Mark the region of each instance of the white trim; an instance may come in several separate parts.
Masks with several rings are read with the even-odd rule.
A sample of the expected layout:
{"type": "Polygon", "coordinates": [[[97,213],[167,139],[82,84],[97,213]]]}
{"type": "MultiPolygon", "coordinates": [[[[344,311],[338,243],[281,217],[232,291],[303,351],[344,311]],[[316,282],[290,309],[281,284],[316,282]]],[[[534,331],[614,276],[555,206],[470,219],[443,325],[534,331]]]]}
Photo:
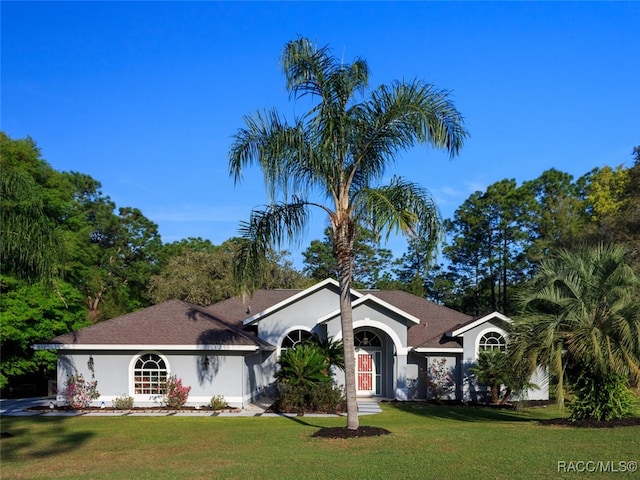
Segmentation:
{"type": "Polygon", "coordinates": [[[136,363],[143,355],[148,354],[156,355],[164,361],[166,368],[167,379],[171,376],[171,366],[167,357],[163,354],[155,350],[145,350],[139,352],[132,357],[129,363],[128,372],[128,386],[129,394],[134,400],[134,405],[136,401],[141,402],[148,401],[146,402],[161,403],[165,395],[161,394],[135,394],[135,377],[134,372],[136,363]]]}
{"type": "Polygon", "coordinates": [[[488,321],[494,318],[497,318],[508,323],[514,322],[508,317],[496,311],[495,311],[468,324],[456,330],[449,332],[449,336],[455,337],[460,335],[479,325],[488,321]]]}
{"type": "Polygon", "coordinates": [[[474,352],[476,360],[479,356],[480,351],[479,350],[479,344],[482,337],[488,333],[498,333],[505,341],[505,345],[508,340],[507,334],[504,330],[494,326],[489,326],[483,330],[476,336],[475,341],[475,347],[474,352]]]}
{"type": "MultiPolygon", "coordinates": [[[[244,320],[242,325],[248,325],[260,320],[265,317],[289,304],[293,303],[302,298],[323,288],[328,285],[331,285],[335,287],[339,287],[338,282],[331,278],[329,278],[312,286],[262,311],[244,320]]],[[[352,289],[351,290],[351,294],[357,297],[361,297],[362,294],[352,289]]]]}
{"type": "Polygon", "coordinates": [[[420,348],[414,348],[412,351],[416,353],[463,353],[464,348],[447,348],[427,347],[420,348]]]}
{"type": "MultiPolygon", "coordinates": [[[[365,318],[365,319],[354,321],[353,326],[354,331],[358,328],[367,327],[376,328],[386,333],[392,340],[396,348],[397,355],[407,355],[409,348],[404,346],[396,332],[387,325],[378,321],[372,320],[365,318]]],[[[335,340],[342,340],[342,331],[340,330],[335,337],[335,340]]]]}
{"type": "MultiPolygon", "coordinates": [[[[367,294],[359,298],[352,302],[352,310],[370,300],[387,309],[395,313],[416,324],[420,324],[420,320],[416,317],[386,302],[371,294],[367,294]]],[[[324,323],[334,318],[340,316],[340,308],[319,318],[316,323],[320,324],[324,323]]]]}
{"type": "Polygon", "coordinates": [[[31,347],[36,350],[85,350],[96,351],[119,350],[150,350],[148,349],[167,351],[233,351],[254,352],[264,348],[256,345],[164,345],[112,344],[36,344],[31,347]]]}
{"type": "Polygon", "coordinates": [[[284,331],[284,332],[278,339],[276,348],[277,358],[279,358],[281,354],[283,340],[287,337],[289,333],[300,330],[308,332],[310,335],[313,331],[306,326],[293,326],[284,331]]]}

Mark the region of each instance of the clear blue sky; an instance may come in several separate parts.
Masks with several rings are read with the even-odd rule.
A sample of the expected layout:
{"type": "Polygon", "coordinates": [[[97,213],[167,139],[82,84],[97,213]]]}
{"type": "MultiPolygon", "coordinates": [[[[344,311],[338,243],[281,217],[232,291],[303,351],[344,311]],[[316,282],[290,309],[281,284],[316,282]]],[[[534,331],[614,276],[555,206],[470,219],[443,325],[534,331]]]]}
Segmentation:
{"type": "MultiPolygon", "coordinates": [[[[252,208],[267,202],[259,169],[248,171],[242,184],[236,187],[229,176],[227,154],[232,135],[243,125],[243,115],[274,106],[291,119],[297,108],[288,98],[278,60],[284,43],[301,35],[328,46],[348,63],[358,55],[369,62],[371,87],[397,79],[418,77],[450,92],[472,135],[457,159],[420,147],[399,157],[389,174],[397,173],[423,185],[434,195],[444,217],[448,217],[474,191],[507,177],[522,183],[553,167],[580,177],[596,166],[630,164],[632,147],[640,144],[640,2],[519,3],[405,2],[290,2],[118,2],[1,2],[1,128],[13,138],[33,137],[40,147],[44,158],[57,170],[85,172],[101,182],[103,192],[121,206],[135,206],[158,225],[164,242],[199,236],[218,244],[237,233],[239,221],[247,219],[252,208]]],[[[325,218],[318,211],[302,247],[321,236],[325,218]]],[[[390,243],[396,257],[402,253],[403,243],[390,243]]]]}

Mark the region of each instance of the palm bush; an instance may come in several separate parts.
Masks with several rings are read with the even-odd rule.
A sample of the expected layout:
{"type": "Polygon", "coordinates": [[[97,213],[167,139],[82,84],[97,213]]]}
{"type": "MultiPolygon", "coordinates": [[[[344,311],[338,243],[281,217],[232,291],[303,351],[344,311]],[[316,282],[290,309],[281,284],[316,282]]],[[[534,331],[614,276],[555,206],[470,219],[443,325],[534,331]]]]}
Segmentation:
{"type": "Polygon", "coordinates": [[[279,363],[280,369],[276,372],[275,377],[278,382],[293,386],[300,385],[309,385],[332,381],[329,372],[329,362],[327,358],[319,347],[310,343],[301,343],[283,352],[280,358],[279,363]]]}
{"type": "Polygon", "coordinates": [[[338,411],[343,411],[345,397],[341,389],[337,388],[333,385],[330,371],[331,361],[339,361],[339,356],[331,355],[331,349],[342,348],[339,343],[334,344],[332,341],[315,343],[320,339],[316,338],[299,344],[283,352],[279,361],[279,369],[276,373],[276,392],[274,406],[278,411],[297,412],[301,413],[310,411],[317,412],[334,413],[338,411]]]}
{"type": "Polygon", "coordinates": [[[343,342],[339,340],[334,340],[331,336],[325,339],[314,333],[307,341],[307,342],[317,346],[326,358],[329,364],[329,367],[334,367],[340,370],[344,371],[345,364],[344,363],[344,349],[343,342]]]}
{"type": "Polygon", "coordinates": [[[510,346],[517,361],[531,361],[533,366],[541,365],[548,370],[550,378],[555,382],[558,402],[563,405],[565,386],[573,390],[576,406],[574,417],[587,418],[601,418],[600,411],[609,411],[605,404],[609,402],[625,402],[626,390],[614,377],[636,385],[640,377],[640,279],[625,260],[625,251],[620,247],[600,245],[575,251],[563,250],[542,263],[536,276],[521,296],[522,316],[517,319],[510,334],[510,346]],[[601,395],[595,391],[603,389],[610,393],[601,395]]]}
{"type": "Polygon", "coordinates": [[[470,371],[477,376],[478,381],[482,384],[486,385],[490,388],[491,396],[491,403],[496,404],[500,402],[500,396],[501,386],[507,383],[509,366],[507,362],[507,358],[505,353],[499,350],[486,350],[480,352],[477,363],[471,367],[470,371]]]}

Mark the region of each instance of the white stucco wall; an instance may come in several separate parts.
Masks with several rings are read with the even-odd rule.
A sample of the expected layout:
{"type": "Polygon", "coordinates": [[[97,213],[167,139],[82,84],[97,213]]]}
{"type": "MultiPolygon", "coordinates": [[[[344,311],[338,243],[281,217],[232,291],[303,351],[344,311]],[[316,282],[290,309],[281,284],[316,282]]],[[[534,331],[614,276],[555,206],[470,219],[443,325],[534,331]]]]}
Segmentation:
{"type": "Polygon", "coordinates": [[[67,351],[58,353],[58,403],[63,404],[62,391],[68,376],[74,373],[81,373],[86,380],[92,380],[92,373],[88,368],[89,357],[93,358],[95,378],[100,397],[91,404],[97,406],[104,402],[106,406],[111,406],[114,399],[124,396],[133,396],[135,406],[148,406],[162,404],[162,398],[157,396],[136,395],[133,388],[133,369],[137,358],[144,353],[157,353],[165,360],[169,374],[182,379],[183,385],[191,387],[187,405],[207,405],[213,396],[222,395],[230,406],[242,407],[251,392],[251,388],[260,388],[252,384],[252,378],[246,365],[253,362],[244,358],[255,357],[259,360],[259,354],[247,355],[243,352],[169,352],[150,349],[138,351],[67,351]],[[210,365],[205,369],[203,358],[206,353],[210,365]]]}

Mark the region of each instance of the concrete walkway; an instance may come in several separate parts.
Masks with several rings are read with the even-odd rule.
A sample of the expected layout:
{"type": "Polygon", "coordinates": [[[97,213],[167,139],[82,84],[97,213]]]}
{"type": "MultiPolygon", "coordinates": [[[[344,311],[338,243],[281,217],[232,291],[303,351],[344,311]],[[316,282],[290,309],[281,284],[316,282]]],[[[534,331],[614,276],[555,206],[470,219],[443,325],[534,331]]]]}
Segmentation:
{"type": "MultiPolygon", "coordinates": [[[[46,407],[52,403],[52,398],[33,398],[10,400],[0,400],[0,416],[34,416],[59,417],[84,416],[88,417],[97,416],[184,416],[188,417],[205,416],[234,417],[279,417],[286,416],[295,417],[299,416],[312,417],[336,417],[345,415],[321,414],[289,414],[269,413],[265,411],[270,405],[269,400],[257,401],[236,412],[217,412],[193,410],[178,411],[172,410],[158,412],[148,411],[96,411],[84,412],[52,410],[28,410],[33,407],[46,407]]],[[[358,412],[359,416],[381,413],[381,409],[376,399],[358,399],[358,412]]]]}

